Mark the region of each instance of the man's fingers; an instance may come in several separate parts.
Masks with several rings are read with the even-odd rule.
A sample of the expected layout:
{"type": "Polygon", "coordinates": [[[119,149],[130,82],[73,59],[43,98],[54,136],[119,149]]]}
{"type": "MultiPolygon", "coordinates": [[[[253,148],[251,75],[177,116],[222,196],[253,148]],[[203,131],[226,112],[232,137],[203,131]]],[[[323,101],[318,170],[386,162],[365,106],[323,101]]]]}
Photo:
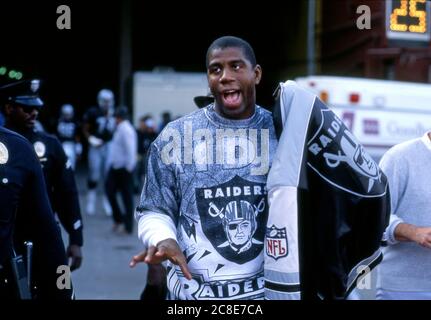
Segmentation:
{"type": "Polygon", "coordinates": [[[136,266],[139,262],[145,262],[146,254],[147,256],[147,251],[145,250],[140,253],[132,257],[132,259],[129,264],[130,267],[132,268],[136,266]]]}
{"type": "Polygon", "coordinates": [[[186,278],[186,279],[191,280],[192,278],[192,276],[190,272],[187,264],[186,259],[183,253],[181,252],[178,253],[170,259],[171,262],[179,266],[181,270],[186,278]]]}
{"type": "Polygon", "coordinates": [[[82,262],[82,258],[80,257],[72,257],[71,261],[70,270],[73,271],[77,269],[81,266],[82,262]]]}
{"type": "Polygon", "coordinates": [[[156,252],[157,248],[154,246],[150,246],[147,252],[147,254],[145,258],[145,262],[147,263],[151,263],[154,257],[154,255],[156,252]]]}
{"type": "Polygon", "coordinates": [[[186,262],[184,261],[183,261],[179,263],[178,264],[181,270],[186,278],[186,279],[191,280],[192,280],[192,276],[189,270],[186,262]]]}

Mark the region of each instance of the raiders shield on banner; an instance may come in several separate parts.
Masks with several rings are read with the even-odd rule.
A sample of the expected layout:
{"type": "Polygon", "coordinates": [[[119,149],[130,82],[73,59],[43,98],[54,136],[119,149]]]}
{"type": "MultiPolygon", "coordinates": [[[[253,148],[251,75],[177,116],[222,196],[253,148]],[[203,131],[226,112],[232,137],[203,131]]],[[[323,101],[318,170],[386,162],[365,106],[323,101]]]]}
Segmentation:
{"type": "Polygon", "coordinates": [[[332,185],[347,192],[364,197],[372,197],[381,196],[386,192],[375,182],[381,182],[382,173],[377,164],[349,131],[343,122],[319,100],[316,99],[312,118],[311,128],[318,128],[311,133],[312,137],[307,143],[308,153],[308,160],[307,165],[311,167],[315,172],[332,185]],[[352,168],[356,174],[342,174],[347,172],[351,172],[352,168]]]}
{"type": "Polygon", "coordinates": [[[218,253],[226,259],[241,264],[243,264],[256,258],[263,251],[264,227],[267,216],[267,204],[266,199],[265,184],[246,180],[236,175],[234,178],[222,184],[210,187],[200,188],[196,188],[196,199],[202,227],[205,235],[218,253]]]}

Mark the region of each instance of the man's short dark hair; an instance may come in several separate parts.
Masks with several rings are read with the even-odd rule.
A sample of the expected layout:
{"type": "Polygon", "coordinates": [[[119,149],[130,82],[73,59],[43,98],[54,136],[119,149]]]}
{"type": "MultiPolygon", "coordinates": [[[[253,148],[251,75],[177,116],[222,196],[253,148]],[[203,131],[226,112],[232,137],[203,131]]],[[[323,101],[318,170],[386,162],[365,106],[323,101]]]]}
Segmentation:
{"type": "Polygon", "coordinates": [[[224,36],[215,40],[209,47],[207,51],[206,58],[206,66],[208,69],[209,63],[209,56],[212,51],[216,49],[235,48],[240,48],[243,52],[246,59],[250,62],[253,67],[255,67],[257,63],[254,51],[250,44],[246,41],[240,38],[232,36],[224,36]]]}

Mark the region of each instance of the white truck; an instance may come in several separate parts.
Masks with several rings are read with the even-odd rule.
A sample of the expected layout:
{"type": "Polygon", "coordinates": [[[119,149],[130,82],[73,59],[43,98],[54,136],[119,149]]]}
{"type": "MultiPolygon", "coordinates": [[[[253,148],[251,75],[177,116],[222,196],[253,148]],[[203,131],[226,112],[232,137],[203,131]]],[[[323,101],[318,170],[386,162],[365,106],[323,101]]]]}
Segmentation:
{"type": "Polygon", "coordinates": [[[357,78],[326,76],[310,76],[295,79],[300,86],[310,90],[320,97],[342,120],[371,155],[374,159],[379,160],[383,153],[394,145],[404,141],[422,136],[425,132],[431,129],[431,84],[357,78]]]}
{"type": "Polygon", "coordinates": [[[193,99],[196,95],[205,96],[208,92],[206,73],[177,72],[170,70],[162,71],[135,72],[133,78],[133,121],[136,126],[140,117],[146,114],[151,114],[159,124],[161,121],[161,113],[169,111],[173,119],[191,112],[197,109],[193,99]]]}

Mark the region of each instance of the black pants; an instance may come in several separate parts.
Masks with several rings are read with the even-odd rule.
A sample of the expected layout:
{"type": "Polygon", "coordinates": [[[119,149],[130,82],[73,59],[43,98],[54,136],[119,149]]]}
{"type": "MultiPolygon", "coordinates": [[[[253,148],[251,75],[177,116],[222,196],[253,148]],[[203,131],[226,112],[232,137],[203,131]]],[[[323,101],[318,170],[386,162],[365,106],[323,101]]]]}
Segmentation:
{"type": "Polygon", "coordinates": [[[119,224],[124,223],[126,231],[131,234],[133,230],[133,217],[134,213],[133,198],[133,174],[129,172],[125,169],[116,169],[110,168],[105,185],[105,190],[113,212],[113,218],[115,223],[119,224]],[[124,214],[121,211],[116,196],[118,191],[120,192],[123,203],[125,210],[124,214]]]}

